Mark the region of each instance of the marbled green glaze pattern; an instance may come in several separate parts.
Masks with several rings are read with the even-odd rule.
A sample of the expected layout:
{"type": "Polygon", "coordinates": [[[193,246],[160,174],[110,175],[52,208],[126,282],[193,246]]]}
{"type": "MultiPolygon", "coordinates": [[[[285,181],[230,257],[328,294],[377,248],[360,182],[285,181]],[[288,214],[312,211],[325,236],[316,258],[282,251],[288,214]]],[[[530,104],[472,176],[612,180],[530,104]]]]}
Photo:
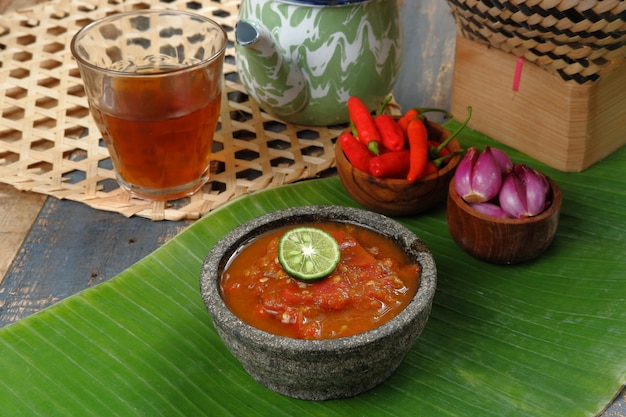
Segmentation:
{"type": "Polygon", "coordinates": [[[260,35],[259,40],[248,46],[236,45],[237,64],[242,83],[252,98],[265,110],[286,121],[307,125],[328,125],[346,122],[348,118],[346,103],[349,96],[358,96],[372,109],[378,106],[391,91],[399,72],[402,59],[402,38],[397,2],[393,0],[368,0],[357,4],[340,6],[310,6],[289,4],[279,0],[242,0],[239,18],[257,28],[260,35]]]}

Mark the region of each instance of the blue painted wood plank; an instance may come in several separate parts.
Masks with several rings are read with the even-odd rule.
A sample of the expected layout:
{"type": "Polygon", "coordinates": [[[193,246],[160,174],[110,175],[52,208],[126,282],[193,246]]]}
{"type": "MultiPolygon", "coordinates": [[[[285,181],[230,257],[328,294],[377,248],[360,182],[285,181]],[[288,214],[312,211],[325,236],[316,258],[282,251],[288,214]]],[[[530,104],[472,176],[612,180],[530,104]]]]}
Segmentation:
{"type": "Polygon", "coordinates": [[[149,254],[188,226],[193,221],[175,222],[154,222],[140,217],[126,218],[116,213],[98,211],[76,202],[48,198],[0,287],[0,328],[38,311],[75,293],[109,279],[149,254]]]}

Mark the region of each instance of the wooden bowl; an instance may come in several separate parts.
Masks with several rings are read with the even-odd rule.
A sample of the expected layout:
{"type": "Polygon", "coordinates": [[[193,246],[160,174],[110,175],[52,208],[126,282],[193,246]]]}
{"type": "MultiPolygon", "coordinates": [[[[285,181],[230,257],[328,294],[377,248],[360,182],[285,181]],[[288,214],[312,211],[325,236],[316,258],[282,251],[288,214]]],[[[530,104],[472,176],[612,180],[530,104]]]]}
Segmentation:
{"type": "MultiPolygon", "coordinates": [[[[449,160],[445,167],[435,173],[419,179],[413,183],[400,179],[379,178],[356,168],[349,162],[338,141],[335,147],[335,155],[337,171],[343,185],[350,196],[357,202],[369,210],[389,216],[403,216],[416,214],[429,209],[445,200],[448,192],[447,187],[454,174],[456,167],[461,159],[461,155],[457,155],[449,160]]],[[[440,142],[451,134],[439,124],[432,122],[427,122],[429,138],[440,142]]],[[[459,142],[454,138],[448,145],[448,149],[453,152],[461,150],[459,142]]]]}
{"type": "Polygon", "coordinates": [[[562,201],[562,195],[560,189],[556,183],[550,179],[552,201],[550,206],[542,213],[533,217],[522,219],[505,219],[497,218],[483,214],[469,206],[454,189],[454,178],[449,185],[449,193],[447,201],[447,221],[449,232],[456,244],[469,254],[484,261],[496,264],[513,264],[532,260],[544,252],[550,245],[556,233],[562,201]]]}

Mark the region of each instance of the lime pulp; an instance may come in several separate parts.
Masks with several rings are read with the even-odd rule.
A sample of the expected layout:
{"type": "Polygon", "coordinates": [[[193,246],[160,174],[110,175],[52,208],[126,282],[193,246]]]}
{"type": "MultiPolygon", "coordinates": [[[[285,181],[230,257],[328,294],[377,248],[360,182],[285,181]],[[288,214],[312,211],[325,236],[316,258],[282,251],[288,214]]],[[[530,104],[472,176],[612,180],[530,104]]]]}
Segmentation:
{"type": "Polygon", "coordinates": [[[285,271],[290,275],[295,278],[307,281],[316,280],[323,278],[331,274],[335,269],[340,259],[340,250],[337,241],[327,232],[318,228],[312,227],[297,227],[284,233],[279,242],[278,251],[278,260],[285,271]]]}

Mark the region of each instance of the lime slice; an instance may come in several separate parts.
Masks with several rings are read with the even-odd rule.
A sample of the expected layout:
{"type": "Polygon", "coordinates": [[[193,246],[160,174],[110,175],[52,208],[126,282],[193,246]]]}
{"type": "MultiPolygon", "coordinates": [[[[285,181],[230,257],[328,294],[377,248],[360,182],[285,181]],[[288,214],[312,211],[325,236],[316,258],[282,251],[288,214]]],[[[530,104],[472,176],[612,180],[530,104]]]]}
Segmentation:
{"type": "Polygon", "coordinates": [[[281,237],[278,248],[278,259],[282,267],[287,273],[295,278],[308,281],[320,279],[330,275],[336,267],[340,259],[340,250],[337,241],[328,233],[323,230],[313,227],[298,227],[288,231],[281,237]]]}

